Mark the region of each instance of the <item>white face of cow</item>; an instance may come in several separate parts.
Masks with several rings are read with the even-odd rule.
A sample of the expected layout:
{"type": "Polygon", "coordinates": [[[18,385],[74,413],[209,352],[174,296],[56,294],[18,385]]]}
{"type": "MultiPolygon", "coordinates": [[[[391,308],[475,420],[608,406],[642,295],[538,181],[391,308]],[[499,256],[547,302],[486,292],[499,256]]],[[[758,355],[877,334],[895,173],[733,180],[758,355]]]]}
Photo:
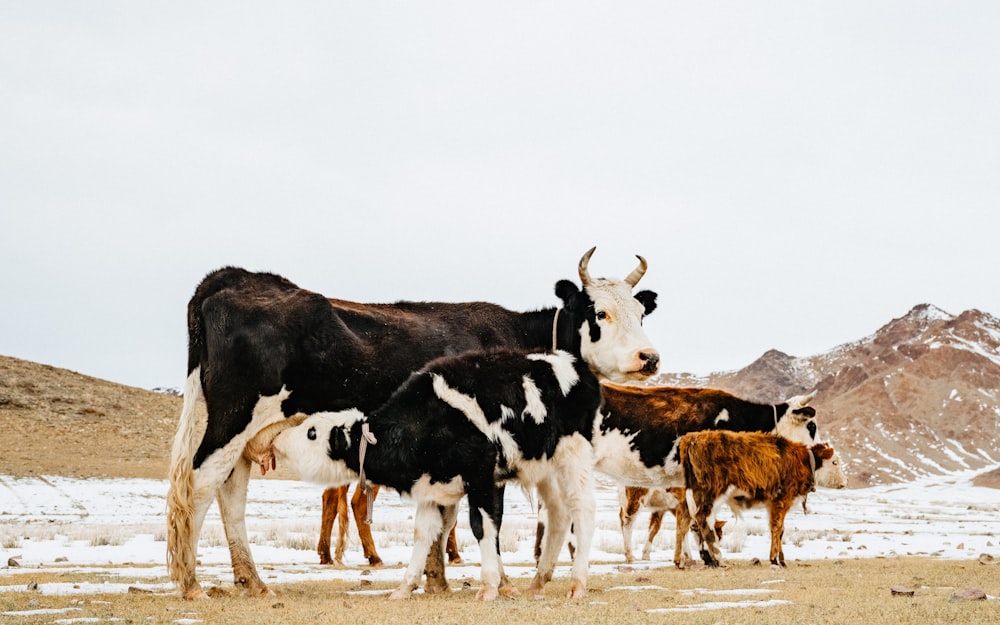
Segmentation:
{"type": "Polygon", "coordinates": [[[593,303],[593,320],[580,327],[581,347],[581,356],[598,376],[614,382],[623,382],[646,379],[658,371],[659,354],[652,346],[642,327],[645,308],[632,294],[632,287],[623,281],[599,279],[586,286],[585,291],[593,303]],[[591,327],[591,323],[596,325],[596,334],[591,327]]]}
{"type": "Polygon", "coordinates": [[[344,451],[356,447],[349,438],[351,426],[364,417],[360,411],[353,409],[339,412],[322,412],[311,415],[296,426],[285,429],[273,440],[272,449],[277,466],[290,468],[301,480],[329,486],[346,485],[358,479],[358,474],[348,468],[344,461],[331,458],[331,441],[335,441],[341,457],[344,451]]]}
{"type": "Polygon", "coordinates": [[[814,479],[816,486],[825,488],[840,489],[845,488],[848,484],[848,480],[846,475],[843,470],[839,457],[832,448],[827,448],[832,456],[823,460],[821,465],[815,472],[814,479]]]}
{"type": "Polygon", "coordinates": [[[592,278],[588,270],[589,260],[594,251],[592,247],[579,262],[579,275],[584,289],[580,292],[574,284],[564,280],[557,284],[556,294],[563,299],[564,307],[576,324],[575,331],[578,335],[580,354],[597,377],[620,383],[646,379],[658,372],[660,357],[642,328],[642,319],[656,308],[656,294],[649,291],[633,293],[633,288],[646,271],[646,261],[640,256],[640,266],[623,280],[592,278]]]}

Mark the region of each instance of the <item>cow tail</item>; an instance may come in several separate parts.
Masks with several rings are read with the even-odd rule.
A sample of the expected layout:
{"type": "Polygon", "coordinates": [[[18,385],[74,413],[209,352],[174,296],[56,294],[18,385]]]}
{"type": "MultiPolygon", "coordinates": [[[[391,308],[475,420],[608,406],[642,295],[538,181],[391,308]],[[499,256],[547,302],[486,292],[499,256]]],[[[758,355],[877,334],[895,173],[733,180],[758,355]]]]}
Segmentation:
{"type": "Polygon", "coordinates": [[[197,430],[196,405],[202,394],[200,378],[200,368],[195,367],[188,376],[183,397],[183,406],[173,443],[169,469],[169,487],[167,495],[167,568],[171,579],[183,593],[193,588],[196,584],[195,578],[196,558],[194,543],[194,455],[197,443],[197,430]]]}

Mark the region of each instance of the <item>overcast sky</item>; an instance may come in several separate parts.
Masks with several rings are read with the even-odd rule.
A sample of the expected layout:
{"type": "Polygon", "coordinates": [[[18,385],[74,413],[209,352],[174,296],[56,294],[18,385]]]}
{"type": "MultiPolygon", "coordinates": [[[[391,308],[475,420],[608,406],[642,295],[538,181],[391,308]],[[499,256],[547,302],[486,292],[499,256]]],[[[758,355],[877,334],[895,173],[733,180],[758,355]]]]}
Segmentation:
{"type": "Polygon", "coordinates": [[[721,2],[241,2],[1,2],[0,23],[0,352],[135,386],[181,386],[186,368],[186,303],[203,275],[224,264],[277,272],[306,288],[354,301],[489,300],[520,311],[555,306],[554,282],[575,277],[578,259],[593,244],[592,275],[624,277],[642,253],[651,265],[640,286],[659,292],[659,310],[646,320],[647,332],[663,356],[663,370],[700,373],[744,367],[770,348],[805,357],[863,337],[924,301],[955,314],[973,307],[1000,316],[1000,3],[991,1],[721,2]]]}

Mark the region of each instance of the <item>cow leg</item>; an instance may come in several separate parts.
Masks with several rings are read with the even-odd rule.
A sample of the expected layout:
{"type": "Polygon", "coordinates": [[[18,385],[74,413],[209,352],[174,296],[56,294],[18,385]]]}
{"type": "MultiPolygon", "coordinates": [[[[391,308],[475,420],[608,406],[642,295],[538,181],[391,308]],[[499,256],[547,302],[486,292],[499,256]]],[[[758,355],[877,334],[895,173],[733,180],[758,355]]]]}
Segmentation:
{"type": "Polygon", "coordinates": [[[594,461],[593,449],[589,441],[577,434],[562,441],[551,460],[555,464],[561,492],[567,503],[576,543],[571,572],[571,580],[567,598],[575,599],[586,596],[589,570],[589,555],[595,527],[595,485],[593,473],[594,461]]]}
{"type": "Polygon", "coordinates": [[[689,509],[694,509],[693,521],[699,540],[700,554],[704,563],[711,567],[717,567],[721,564],[715,554],[715,534],[709,527],[709,521],[714,509],[714,497],[702,492],[695,494],[688,488],[687,493],[687,502],[689,509]]]}
{"type": "Polygon", "coordinates": [[[227,539],[232,562],[235,586],[241,589],[243,593],[253,596],[261,596],[273,594],[259,577],[250,551],[245,522],[245,514],[247,490],[251,466],[251,462],[244,457],[240,456],[228,477],[218,491],[217,500],[227,539]]]}
{"type": "Polygon", "coordinates": [[[537,567],[541,554],[543,541],[546,529],[548,514],[544,506],[543,502],[539,501],[537,508],[537,517],[535,543],[533,552],[537,567]]]}
{"type": "Polygon", "coordinates": [[[544,598],[543,589],[545,584],[551,580],[557,558],[567,535],[569,526],[569,516],[554,476],[548,476],[535,485],[541,504],[541,508],[545,510],[546,520],[539,558],[537,563],[536,574],[527,591],[528,595],[533,598],[544,598]]]}
{"type": "Polygon", "coordinates": [[[202,590],[195,576],[195,564],[199,539],[205,518],[213,500],[213,496],[218,490],[218,484],[201,484],[204,480],[204,471],[194,470],[194,481],[192,509],[190,518],[191,530],[187,537],[188,543],[185,550],[190,556],[192,561],[189,566],[185,566],[185,574],[182,580],[176,581],[184,599],[205,599],[209,596],[202,590]]]}
{"type": "Polygon", "coordinates": [[[458,548],[456,532],[456,526],[453,524],[447,538],[445,549],[448,559],[448,564],[461,565],[463,561],[458,548]]]}
{"type": "Polygon", "coordinates": [[[435,594],[449,592],[450,588],[446,579],[443,542],[448,540],[453,533],[457,518],[457,505],[440,506],[439,510],[442,516],[442,532],[432,544],[426,557],[424,569],[425,580],[424,591],[428,594],[435,594]]]}
{"type": "Polygon", "coordinates": [[[409,598],[418,585],[423,571],[423,565],[434,541],[440,536],[443,523],[442,516],[438,507],[435,503],[428,501],[418,501],[415,517],[414,546],[411,554],[411,558],[401,584],[390,596],[390,600],[400,600],[409,598]]]}
{"type": "Polygon", "coordinates": [[[678,505],[674,512],[675,520],[675,533],[674,562],[676,567],[680,569],[686,568],[688,559],[687,538],[689,532],[691,528],[692,520],[688,510],[687,502],[681,501],[678,505]]]}
{"type": "Polygon", "coordinates": [[[776,499],[771,501],[769,509],[771,540],[770,555],[770,561],[773,566],[777,566],[786,567],[782,545],[784,520],[790,506],[790,502],[776,499]]]}
{"type": "Polygon", "coordinates": [[[651,553],[654,539],[661,529],[662,521],[664,514],[664,510],[653,510],[650,514],[648,533],[647,540],[642,553],[642,560],[647,561],[651,559],[651,553]]]}
{"type": "MultiPolygon", "coordinates": [[[[383,562],[376,550],[370,526],[367,522],[368,510],[368,498],[364,495],[360,483],[356,487],[351,500],[351,505],[362,546],[364,557],[368,559],[369,565],[375,567],[381,566],[383,562]]],[[[338,551],[342,556],[343,550],[343,543],[347,533],[346,525],[341,525],[340,540],[338,544],[338,551]]],[[[373,485],[372,503],[379,493],[379,486],[373,485]]]]}
{"type": "Polygon", "coordinates": [[[317,550],[320,560],[320,564],[335,564],[343,567],[343,540],[338,541],[337,558],[331,557],[330,546],[330,541],[334,524],[339,522],[343,537],[343,529],[348,524],[347,507],[347,485],[325,489],[322,496],[322,516],[320,534],[317,550]]]}
{"type": "Polygon", "coordinates": [[[625,561],[630,564],[635,560],[632,550],[632,533],[635,517],[640,510],[642,497],[649,491],[645,488],[620,485],[619,492],[620,506],[619,517],[623,540],[625,561]]]}
{"type": "Polygon", "coordinates": [[[481,577],[482,585],[476,596],[477,600],[492,601],[499,597],[499,590],[502,574],[502,567],[499,549],[499,528],[495,514],[498,507],[497,499],[502,503],[502,494],[490,483],[479,488],[469,488],[468,493],[471,529],[479,544],[481,555],[481,577]]]}

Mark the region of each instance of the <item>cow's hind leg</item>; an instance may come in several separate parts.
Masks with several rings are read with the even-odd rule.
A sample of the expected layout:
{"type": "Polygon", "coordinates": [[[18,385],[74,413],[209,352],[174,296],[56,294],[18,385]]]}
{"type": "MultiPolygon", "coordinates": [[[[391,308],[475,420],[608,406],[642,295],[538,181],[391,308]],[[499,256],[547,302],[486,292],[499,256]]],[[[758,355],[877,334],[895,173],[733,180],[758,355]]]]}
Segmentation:
{"type": "Polygon", "coordinates": [[[593,449],[589,441],[577,434],[562,440],[552,459],[562,494],[566,501],[576,543],[571,572],[571,580],[567,598],[583,598],[587,593],[587,583],[589,571],[589,555],[594,531],[596,506],[595,497],[595,484],[593,474],[594,460],[593,449]]]}
{"type": "Polygon", "coordinates": [[[704,563],[711,567],[718,567],[720,563],[719,559],[715,554],[715,534],[710,528],[709,520],[714,509],[714,498],[703,493],[694,494],[692,490],[688,488],[686,497],[689,510],[694,510],[693,521],[699,540],[700,554],[704,563]]]}
{"type": "Polygon", "coordinates": [[[641,508],[641,500],[648,490],[640,487],[631,487],[620,485],[619,490],[620,507],[619,517],[623,540],[625,561],[631,564],[635,559],[632,550],[632,534],[635,518],[641,508]]]}
{"type": "Polygon", "coordinates": [[[248,459],[240,456],[228,477],[218,491],[217,500],[231,556],[234,578],[234,585],[246,594],[253,596],[261,596],[273,594],[259,577],[250,551],[245,522],[245,513],[247,492],[251,463],[248,459]]]}
{"type": "Polygon", "coordinates": [[[425,577],[424,592],[430,594],[449,592],[450,588],[447,581],[442,543],[448,540],[454,531],[458,509],[456,505],[440,506],[439,511],[442,517],[442,532],[432,544],[425,561],[424,572],[425,577]]]}
{"type": "Polygon", "coordinates": [[[536,574],[527,591],[529,595],[535,598],[543,598],[543,591],[545,584],[551,580],[557,558],[568,533],[570,521],[568,512],[554,476],[550,476],[537,483],[536,487],[541,503],[546,515],[546,520],[540,553],[537,565],[536,574]]]}
{"type": "MultiPolygon", "coordinates": [[[[368,511],[368,500],[359,483],[356,487],[351,500],[351,504],[364,556],[368,561],[370,566],[377,567],[384,563],[377,553],[370,525],[367,523],[368,511]]],[[[343,550],[343,541],[347,532],[346,526],[342,526],[338,546],[338,551],[342,556],[343,550]]],[[[373,505],[379,491],[379,486],[373,486],[372,501],[373,505]]]]}
{"type": "Polygon", "coordinates": [[[642,559],[647,561],[651,559],[651,553],[654,540],[661,528],[664,510],[652,510],[650,515],[647,539],[642,552],[642,559]]]}
{"type": "Polygon", "coordinates": [[[502,493],[491,484],[478,489],[470,488],[468,492],[470,521],[471,529],[479,544],[481,555],[481,576],[482,586],[476,596],[477,600],[492,601],[500,596],[499,589],[502,576],[502,567],[499,549],[499,519],[495,517],[499,499],[502,505],[502,493]]]}
{"type": "Polygon", "coordinates": [[[409,598],[418,585],[423,571],[423,565],[434,541],[439,537],[442,529],[443,521],[439,508],[435,503],[428,501],[418,501],[415,518],[414,544],[410,561],[401,584],[390,596],[390,600],[400,600],[409,598]]]}
{"type": "Polygon", "coordinates": [[[322,496],[322,516],[320,534],[317,550],[320,560],[320,564],[335,564],[343,567],[343,540],[344,528],[348,525],[347,502],[347,485],[325,489],[322,496]],[[330,540],[335,523],[339,523],[341,532],[337,550],[337,559],[332,558],[330,550],[330,540]]]}

